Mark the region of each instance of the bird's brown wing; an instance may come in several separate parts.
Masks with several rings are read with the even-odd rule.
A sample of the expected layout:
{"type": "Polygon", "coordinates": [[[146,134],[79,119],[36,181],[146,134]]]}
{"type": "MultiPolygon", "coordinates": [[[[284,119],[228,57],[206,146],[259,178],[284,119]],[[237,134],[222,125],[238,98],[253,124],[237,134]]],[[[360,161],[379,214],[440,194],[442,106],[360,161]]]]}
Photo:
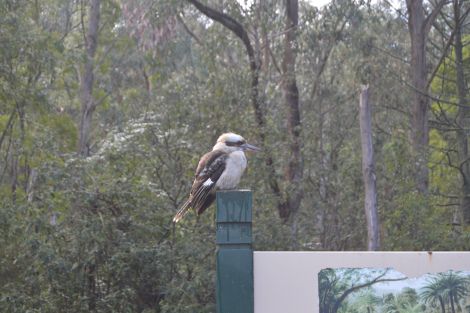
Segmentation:
{"type": "Polygon", "coordinates": [[[190,195],[191,207],[196,211],[199,216],[206,208],[210,206],[215,199],[215,185],[225,168],[225,162],[228,156],[227,154],[219,150],[212,151],[204,155],[199,162],[194,181],[192,187],[190,195]]]}

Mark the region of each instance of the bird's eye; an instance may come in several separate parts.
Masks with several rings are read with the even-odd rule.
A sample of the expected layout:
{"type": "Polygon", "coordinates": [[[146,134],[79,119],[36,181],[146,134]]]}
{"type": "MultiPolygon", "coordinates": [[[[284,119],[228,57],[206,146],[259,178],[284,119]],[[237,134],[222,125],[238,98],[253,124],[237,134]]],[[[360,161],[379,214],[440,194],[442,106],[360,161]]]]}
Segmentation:
{"type": "Polygon", "coordinates": [[[240,140],[238,141],[234,141],[236,142],[230,141],[225,142],[226,145],[230,147],[234,147],[238,146],[238,147],[245,144],[247,142],[244,140],[240,140]]]}
{"type": "Polygon", "coordinates": [[[226,145],[229,146],[240,146],[246,143],[244,140],[238,140],[240,141],[232,142],[226,142],[226,145]]]}

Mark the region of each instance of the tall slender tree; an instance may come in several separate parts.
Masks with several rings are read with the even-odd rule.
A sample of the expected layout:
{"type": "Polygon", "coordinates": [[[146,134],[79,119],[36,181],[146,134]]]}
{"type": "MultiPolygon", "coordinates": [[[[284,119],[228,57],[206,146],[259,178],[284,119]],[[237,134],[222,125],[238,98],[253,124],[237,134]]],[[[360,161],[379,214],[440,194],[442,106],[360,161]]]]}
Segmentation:
{"type": "Polygon", "coordinates": [[[377,208],[376,183],[375,163],[373,150],[372,139],[371,112],[371,108],[369,100],[369,86],[362,86],[360,97],[360,125],[361,135],[362,157],[362,166],[365,194],[364,202],[368,236],[367,244],[368,250],[373,251],[380,249],[379,228],[379,224],[377,208]]]}
{"type": "Polygon", "coordinates": [[[468,95],[467,80],[465,76],[464,67],[462,31],[465,18],[468,12],[462,12],[464,1],[457,0],[453,0],[454,26],[454,50],[455,76],[457,88],[458,104],[458,109],[456,122],[457,124],[458,163],[461,180],[460,203],[460,209],[462,213],[465,224],[470,224],[470,155],[468,139],[468,133],[470,118],[470,105],[468,99],[468,95]]]}
{"type": "Polygon", "coordinates": [[[283,87],[284,99],[287,111],[287,128],[289,136],[288,138],[290,150],[288,162],[285,171],[285,179],[289,185],[289,191],[287,195],[286,204],[279,212],[281,218],[286,221],[296,213],[300,206],[303,195],[302,181],[303,177],[303,161],[301,147],[301,119],[299,105],[299,92],[296,80],[296,36],[298,29],[298,22],[299,16],[297,0],[285,0],[285,26],[284,49],[282,66],[283,76],[283,87]]]}
{"type": "Polygon", "coordinates": [[[416,167],[415,180],[416,189],[423,194],[427,194],[429,182],[429,174],[427,160],[427,148],[429,140],[429,132],[428,117],[429,107],[428,86],[427,81],[428,73],[426,51],[427,38],[433,23],[444,4],[446,0],[440,0],[431,13],[426,16],[426,12],[423,0],[407,0],[408,22],[408,26],[411,42],[411,60],[410,73],[411,83],[413,90],[413,97],[411,105],[411,117],[410,121],[411,127],[411,131],[410,135],[412,151],[414,155],[416,167]]]}
{"type": "Polygon", "coordinates": [[[88,28],[85,37],[85,62],[82,70],[80,74],[80,93],[81,111],[79,128],[78,151],[79,155],[88,157],[90,145],[90,137],[93,111],[94,112],[98,103],[93,96],[94,72],[95,55],[98,43],[100,16],[100,0],[91,0],[90,3],[88,18],[88,28]]]}

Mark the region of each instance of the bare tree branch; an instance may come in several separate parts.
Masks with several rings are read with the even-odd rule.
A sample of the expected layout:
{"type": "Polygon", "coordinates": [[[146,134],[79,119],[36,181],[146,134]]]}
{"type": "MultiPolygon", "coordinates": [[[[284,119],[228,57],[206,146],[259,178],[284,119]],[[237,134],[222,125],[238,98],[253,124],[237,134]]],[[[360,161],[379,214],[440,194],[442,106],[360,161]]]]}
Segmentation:
{"type": "Polygon", "coordinates": [[[440,0],[429,15],[425,18],[424,25],[424,33],[427,34],[428,34],[437,16],[440,12],[444,5],[448,3],[446,0],[440,0]]]}
{"type": "Polygon", "coordinates": [[[271,148],[265,144],[266,140],[265,128],[266,122],[264,112],[262,111],[261,102],[259,98],[259,72],[261,68],[261,62],[257,59],[248,34],[241,23],[240,23],[230,16],[222,12],[220,12],[203,4],[196,0],[186,0],[197,8],[197,9],[208,17],[220,23],[227,28],[232,31],[235,35],[241,39],[245,46],[249,61],[251,73],[251,100],[255,115],[255,119],[258,127],[258,132],[265,156],[265,161],[267,168],[268,183],[277,200],[277,207],[280,209],[286,205],[286,203],[282,194],[276,175],[271,148]]]}

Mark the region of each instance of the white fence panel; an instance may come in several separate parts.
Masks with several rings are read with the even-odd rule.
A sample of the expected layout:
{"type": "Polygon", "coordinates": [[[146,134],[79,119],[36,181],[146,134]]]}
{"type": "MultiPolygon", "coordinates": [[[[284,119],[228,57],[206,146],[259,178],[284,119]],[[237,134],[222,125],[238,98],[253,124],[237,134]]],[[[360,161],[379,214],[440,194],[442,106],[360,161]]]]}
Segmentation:
{"type": "Polygon", "coordinates": [[[446,272],[450,270],[459,271],[470,271],[470,252],[352,252],[270,252],[254,251],[254,291],[255,313],[319,313],[318,273],[323,269],[330,268],[373,268],[382,269],[391,268],[411,278],[420,276],[430,273],[446,272]]]}

